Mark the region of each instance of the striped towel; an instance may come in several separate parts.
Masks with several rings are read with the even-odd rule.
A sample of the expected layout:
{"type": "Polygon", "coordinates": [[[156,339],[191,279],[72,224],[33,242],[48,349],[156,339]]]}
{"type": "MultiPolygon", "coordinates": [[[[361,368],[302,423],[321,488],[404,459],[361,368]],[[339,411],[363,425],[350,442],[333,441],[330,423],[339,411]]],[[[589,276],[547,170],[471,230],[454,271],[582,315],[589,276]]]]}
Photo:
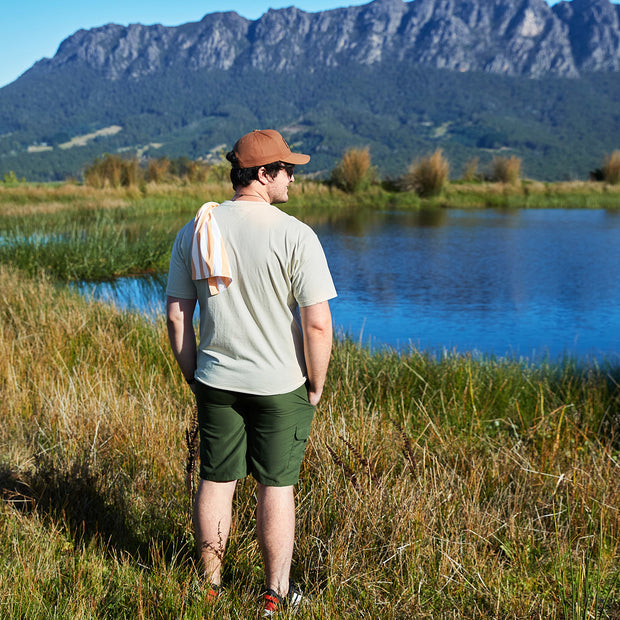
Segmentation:
{"type": "Polygon", "coordinates": [[[227,288],[232,281],[228,259],[219,228],[215,219],[212,215],[213,209],[219,205],[213,201],[203,205],[199,210],[194,219],[193,236],[191,257],[192,267],[192,280],[208,280],[211,295],[215,295],[227,288]]]}

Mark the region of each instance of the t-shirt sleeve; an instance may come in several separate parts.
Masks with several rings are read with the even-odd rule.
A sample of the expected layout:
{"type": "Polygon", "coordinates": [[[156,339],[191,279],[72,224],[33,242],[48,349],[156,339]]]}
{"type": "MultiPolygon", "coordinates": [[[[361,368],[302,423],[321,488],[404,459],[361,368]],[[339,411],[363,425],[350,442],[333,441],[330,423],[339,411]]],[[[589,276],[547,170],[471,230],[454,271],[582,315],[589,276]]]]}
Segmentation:
{"type": "MultiPolygon", "coordinates": [[[[192,280],[188,242],[188,229],[186,225],[178,234],[174,243],[171,255],[166,292],[167,296],[183,299],[197,299],[197,293],[195,284],[192,280]]],[[[191,235],[189,235],[189,241],[191,244],[191,235]]]]}
{"type": "Polygon", "coordinates": [[[293,294],[300,307],[305,307],[326,301],[337,296],[335,288],[324,252],[316,233],[304,223],[300,228],[296,246],[292,261],[292,270],[291,277],[293,294]]]}

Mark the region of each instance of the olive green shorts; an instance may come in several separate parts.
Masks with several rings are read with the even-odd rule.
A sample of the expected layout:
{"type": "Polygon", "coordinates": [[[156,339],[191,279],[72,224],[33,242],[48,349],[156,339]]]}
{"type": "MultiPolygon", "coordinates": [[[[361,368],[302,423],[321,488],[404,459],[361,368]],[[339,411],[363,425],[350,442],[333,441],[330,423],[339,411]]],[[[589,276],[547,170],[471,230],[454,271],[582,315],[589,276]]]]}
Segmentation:
{"type": "Polygon", "coordinates": [[[270,486],[288,486],[297,483],[314,413],[314,407],[309,403],[305,384],[290,393],[274,395],[252,395],[213,388],[196,381],[196,396],[200,437],[200,475],[202,479],[221,482],[241,479],[250,474],[260,483],[270,486]]]}

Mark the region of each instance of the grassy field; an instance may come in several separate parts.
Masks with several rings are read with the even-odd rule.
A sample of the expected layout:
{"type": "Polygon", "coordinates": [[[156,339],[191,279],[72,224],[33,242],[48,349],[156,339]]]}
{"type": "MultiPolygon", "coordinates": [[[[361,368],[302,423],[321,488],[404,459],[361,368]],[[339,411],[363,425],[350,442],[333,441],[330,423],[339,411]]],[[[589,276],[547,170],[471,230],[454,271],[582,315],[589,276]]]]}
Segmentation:
{"type": "MultiPolygon", "coordinates": [[[[323,401],[318,408],[298,490],[298,528],[293,572],[310,597],[297,618],[383,618],[390,620],[417,618],[620,618],[620,369],[603,364],[582,366],[569,359],[552,365],[448,355],[437,359],[418,353],[370,352],[350,342],[336,342],[323,401]]],[[[187,432],[192,426],[194,403],[169,351],[163,319],[153,322],[83,299],[60,284],[43,260],[37,269],[0,264],[0,617],[21,619],[130,618],[255,618],[263,577],[254,530],[255,487],[250,479],[240,483],[224,575],[227,593],[213,609],[192,593],[195,565],[185,473],[188,461],[187,432]]],[[[73,224],[106,221],[128,230],[156,229],[172,231],[194,210],[201,191],[140,194],[59,185],[57,189],[16,188],[10,198],[0,190],[0,230],[20,226],[26,238],[45,224],[50,235],[73,224]]],[[[332,217],[317,208],[310,217],[332,217]]],[[[103,256],[122,243],[104,246],[103,256]]]]}
{"type": "MultiPolygon", "coordinates": [[[[101,280],[140,273],[166,271],[172,241],[177,230],[196,213],[199,206],[207,199],[221,201],[231,197],[229,182],[189,183],[146,184],[140,187],[99,189],[72,183],[51,185],[39,184],[0,184],[0,264],[10,264],[33,276],[44,272],[60,280],[101,280]]],[[[283,208],[312,225],[335,220],[362,221],[378,210],[436,210],[448,208],[588,208],[620,209],[620,185],[589,182],[573,182],[549,184],[527,181],[516,184],[496,183],[450,183],[439,196],[421,198],[412,192],[398,191],[374,184],[358,194],[347,193],[326,184],[301,177],[291,188],[291,202],[283,208]]]]}

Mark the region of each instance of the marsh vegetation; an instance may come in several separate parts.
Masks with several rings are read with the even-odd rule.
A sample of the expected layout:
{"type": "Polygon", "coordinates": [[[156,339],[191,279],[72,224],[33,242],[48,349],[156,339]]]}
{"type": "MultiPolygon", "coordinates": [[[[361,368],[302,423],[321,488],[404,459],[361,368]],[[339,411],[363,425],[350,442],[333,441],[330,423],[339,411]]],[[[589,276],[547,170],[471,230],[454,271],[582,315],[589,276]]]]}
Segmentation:
{"type": "MultiPolygon", "coordinates": [[[[384,617],[541,618],[614,617],[618,612],[620,470],[618,369],[564,364],[532,367],[520,363],[453,357],[436,360],[417,354],[374,353],[344,340],[335,346],[325,398],[319,407],[297,495],[298,533],[294,572],[311,597],[301,618],[384,617]]],[[[260,556],[253,532],[254,486],[250,479],[241,484],[224,578],[229,593],[213,611],[189,593],[195,577],[188,496],[184,482],[187,459],[186,432],[192,425],[193,403],[168,350],[163,322],[150,323],[100,304],[91,304],[42,278],[35,280],[4,266],[0,270],[2,332],[0,338],[2,423],[0,477],[2,493],[0,601],[3,617],[60,618],[254,617],[262,581],[260,556]]]]}
{"type": "MultiPolygon", "coordinates": [[[[461,355],[430,356],[420,352],[370,351],[345,339],[336,342],[324,398],[318,409],[298,490],[298,531],[293,573],[310,596],[299,618],[615,618],[620,614],[620,369],[605,363],[580,364],[571,359],[541,364],[461,355]]],[[[166,244],[205,195],[222,201],[228,194],[226,182],[186,186],[150,184],[142,188],[95,189],[77,185],[0,187],[0,401],[3,410],[0,428],[0,616],[11,618],[255,618],[262,581],[260,555],[253,531],[254,485],[250,479],[240,484],[224,577],[227,592],[214,609],[192,594],[195,571],[188,493],[184,482],[188,458],[187,431],[193,427],[193,401],[169,351],[163,319],[152,321],[97,303],[88,303],[58,280],[87,277],[84,271],[66,269],[51,247],[57,242],[77,244],[71,264],[101,262],[112,277],[125,256],[126,270],[159,269],[168,262],[166,244]],[[15,252],[19,240],[30,249],[37,234],[47,236],[48,251],[15,252]],[[142,236],[150,233],[149,256],[138,264],[142,236]]],[[[501,184],[451,185],[434,204],[489,204],[524,200],[532,206],[571,195],[576,206],[618,203],[617,190],[593,190],[590,185],[507,187],[501,184]]],[[[327,219],[372,199],[378,208],[417,208],[421,198],[375,186],[359,197],[301,178],[294,186],[291,212],[304,207],[308,221],[327,219]]]]}

